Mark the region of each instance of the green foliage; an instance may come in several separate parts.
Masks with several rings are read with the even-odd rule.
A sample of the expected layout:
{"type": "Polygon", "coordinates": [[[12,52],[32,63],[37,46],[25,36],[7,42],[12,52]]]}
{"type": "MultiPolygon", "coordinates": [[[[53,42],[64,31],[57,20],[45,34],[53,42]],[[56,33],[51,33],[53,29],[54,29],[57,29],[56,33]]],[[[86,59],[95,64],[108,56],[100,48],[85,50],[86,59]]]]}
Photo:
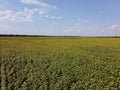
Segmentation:
{"type": "Polygon", "coordinates": [[[44,37],[0,37],[0,83],[1,81],[0,88],[3,90],[120,90],[120,39],[118,38],[76,38],[44,37]]]}

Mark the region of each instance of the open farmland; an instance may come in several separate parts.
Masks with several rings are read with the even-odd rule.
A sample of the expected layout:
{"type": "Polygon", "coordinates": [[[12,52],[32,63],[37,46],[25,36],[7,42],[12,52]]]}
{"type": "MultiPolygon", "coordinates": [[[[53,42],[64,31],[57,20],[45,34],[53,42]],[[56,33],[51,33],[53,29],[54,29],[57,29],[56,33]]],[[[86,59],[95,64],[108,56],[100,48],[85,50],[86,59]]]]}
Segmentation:
{"type": "Polygon", "coordinates": [[[68,37],[0,37],[0,83],[1,81],[0,88],[3,90],[120,90],[120,38],[88,38],[68,37]]]}

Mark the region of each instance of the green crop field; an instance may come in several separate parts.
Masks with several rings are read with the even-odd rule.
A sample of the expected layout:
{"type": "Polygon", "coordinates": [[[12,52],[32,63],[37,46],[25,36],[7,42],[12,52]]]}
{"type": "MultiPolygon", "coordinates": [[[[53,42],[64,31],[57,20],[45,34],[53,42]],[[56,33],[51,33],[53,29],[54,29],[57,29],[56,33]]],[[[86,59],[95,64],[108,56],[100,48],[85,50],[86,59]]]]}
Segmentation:
{"type": "Polygon", "coordinates": [[[88,38],[68,37],[0,37],[0,82],[1,82],[0,86],[1,90],[120,90],[120,38],[88,38]]]}

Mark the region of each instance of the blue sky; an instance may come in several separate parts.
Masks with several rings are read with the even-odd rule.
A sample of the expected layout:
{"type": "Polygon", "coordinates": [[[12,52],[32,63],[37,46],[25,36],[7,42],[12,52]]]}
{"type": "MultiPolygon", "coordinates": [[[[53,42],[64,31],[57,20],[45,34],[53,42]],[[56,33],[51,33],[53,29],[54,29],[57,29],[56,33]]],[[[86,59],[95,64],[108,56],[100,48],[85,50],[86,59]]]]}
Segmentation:
{"type": "Polygon", "coordinates": [[[111,36],[120,35],[120,11],[119,13],[120,7],[120,0],[0,0],[0,34],[28,34],[47,35],[64,35],[83,36],[111,36]]]}

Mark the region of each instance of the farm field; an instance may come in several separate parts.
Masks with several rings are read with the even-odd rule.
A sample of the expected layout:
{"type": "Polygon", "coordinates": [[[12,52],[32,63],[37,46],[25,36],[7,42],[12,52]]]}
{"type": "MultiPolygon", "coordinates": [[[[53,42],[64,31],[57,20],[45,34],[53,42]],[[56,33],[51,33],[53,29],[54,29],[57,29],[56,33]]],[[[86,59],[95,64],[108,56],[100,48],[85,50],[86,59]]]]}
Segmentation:
{"type": "Polygon", "coordinates": [[[0,86],[1,90],[120,90],[120,38],[89,38],[69,37],[0,37],[0,82],[1,82],[0,86]]]}

